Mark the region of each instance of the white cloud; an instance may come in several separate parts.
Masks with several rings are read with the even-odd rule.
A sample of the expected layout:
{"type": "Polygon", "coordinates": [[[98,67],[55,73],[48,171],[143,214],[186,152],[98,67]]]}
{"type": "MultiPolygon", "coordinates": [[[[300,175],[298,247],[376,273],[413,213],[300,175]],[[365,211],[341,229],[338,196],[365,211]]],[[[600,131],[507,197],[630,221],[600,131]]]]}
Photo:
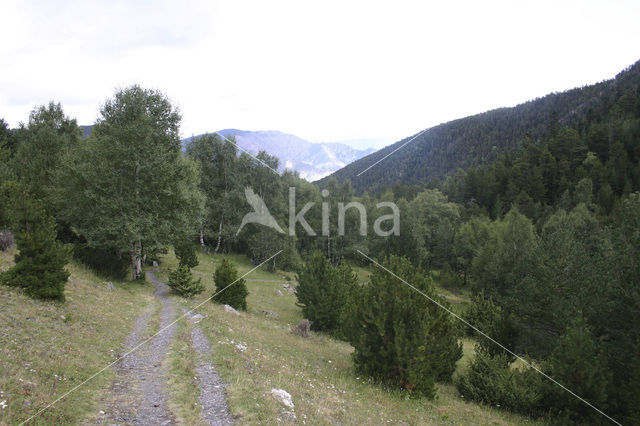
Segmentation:
{"type": "Polygon", "coordinates": [[[30,109],[51,99],[62,102],[67,112],[84,124],[94,121],[100,104],[118,88],[135,83],[164,90],[183,111],[183,133],[187,135],[231,127],[254,130],[279,129],[314,141],[380,137],[400,138],[434,124],[500,106],[512,105],[544,94],[609,78],[638,58],[640,5],[636,2],[449,2],[435,6],[425,2],[325,1],[321,2],[240,0],[211,3],[203,0],[190,2],[123,1],[15,2],[3,6],[4,25],[0,28],[0,114],[13,125],[27,119],[30,109]]]}

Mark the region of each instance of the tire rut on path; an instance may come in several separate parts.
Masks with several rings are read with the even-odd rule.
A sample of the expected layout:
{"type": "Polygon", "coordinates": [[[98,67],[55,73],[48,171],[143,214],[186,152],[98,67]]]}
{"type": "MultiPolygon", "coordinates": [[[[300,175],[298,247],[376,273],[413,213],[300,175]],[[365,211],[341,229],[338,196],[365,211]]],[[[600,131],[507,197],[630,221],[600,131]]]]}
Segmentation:
{"type": "Polygon", "coordinates": [[[225,385],[222,381],[215,368],[211,363],[205,361],[204,357],[211,353],[211,344],[200,328],[194,320],[198,317],[192,316],[191,320],[193,324],[191,335],[192,343],[193,347],[199,355],[200,360],[196,370],[200,392],[200,402],[202,409],[202,414],[203,420],[206,424],[218,426],[232,425],[233,421],[228,409],[225,390],[225,385]]]}
{"type": "Polygon", "coordinates": [[[162,332],[123,359],[116,367],[117,378],[111,390],[114,394],[113,400],[106,405],[104,417],[98,423],[114,424],[157,425],[175,424],[175,418],[167,407],[166,376],[162,368],[162,364],[171,346],[175,332],[175,326],[165,328],[174,321],[175,313],[174,302],[167,297],[168,291],[168,286],[158,279],[153,272],[147,271],[147,275],[156,288],[153,296],[163,304],[160,313],[159,329],[150,330],[150,320],[153,312],[147,312],[139,317],[134,325],[134,329],[125,342],[124,353],[128,352],[144,341],[151,335],[161,330],[162,332]]]}

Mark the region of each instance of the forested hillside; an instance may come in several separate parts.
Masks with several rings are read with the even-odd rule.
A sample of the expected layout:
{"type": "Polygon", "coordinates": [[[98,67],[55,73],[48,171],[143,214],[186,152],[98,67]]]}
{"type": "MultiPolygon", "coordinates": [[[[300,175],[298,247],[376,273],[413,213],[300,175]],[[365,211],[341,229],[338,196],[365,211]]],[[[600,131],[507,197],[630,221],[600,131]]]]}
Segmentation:
{"type": "MultiPolygon", "coordinates": [[[[360,176],[358,174],[401,146],[416,135],[411,136],[346,166],[332,175],[340,181],[350,179],[357,193],[370,192],[378,193],[385,187],[392,186],[396,183],[425,185],[436,179],[442,180],[458,170],[493,163],[502,156],[514,155],[529,141],[535,143],[550,136],[556,126],[568,126],[576,131],[579,138],[589,150],[597,153],[603,164],[607,162],[612,145],[616,142],[623,142],[630,132],[637,131],[637,123],[625,121],[625,117],[638,112],[638,88],[640,84],[640,62],[636,62],[613,79],[560,93],[553,93],[511,108],[502,108],[445,123],[423,131],[417,138],[360,176]]],[[[632,146],[626,146],[628,153],[635,152],[639,148],[632,146]]],[[[328,178],[324,178],[319,184],[325,184],[328,178]]],[[[638,184],[636,175],[635,188],[638,184]]]]}

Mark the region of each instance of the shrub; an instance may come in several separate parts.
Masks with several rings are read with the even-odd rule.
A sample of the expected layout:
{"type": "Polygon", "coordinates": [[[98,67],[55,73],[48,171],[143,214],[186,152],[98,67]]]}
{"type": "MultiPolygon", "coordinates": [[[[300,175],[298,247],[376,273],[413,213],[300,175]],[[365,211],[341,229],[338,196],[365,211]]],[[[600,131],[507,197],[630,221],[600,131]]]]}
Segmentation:
{"type": "MultiPolygon", "coordinates": [[[[353,314],[354,331],[350,339],[355,349],[354,362],[357,370],[389,384],[429,397],[434,397],[436,392],[434,382],[438,380],[450,380],[456,362],[462,355],[455,326],[450,315],[425,297],[418,293],[386,271],[379,269],[371,277],[370,283],[361,289],[353,314]]],[[[383,263],[389,270],[432,298],[438,299],[431,280],[412,266],[408,259],[392,256],[383,263]]]]}
{"type": "Polygon", "coordinates": [[[481,350],[477,350],[475,357],[466,373],[456,379],[455,384],[461,395],[467,399],[478,402],[527,415],[538,415],[542,413],[544,392],[543,379],[535,370],[531,369],[522,370],[510,368],[510,358],[505,355],[492,356],[481,350]]]}
{"type": "MultiPolygon", "coordinates": [[[[463,316],[467,321],[478,329],[506,347],[513,351],[517,335],[517,330],[514,325],[512,317],[490,298],[485,296],[482,291],[472,297],[470,306],[463,316]]],[[[474,336],[479,342],[479,349],[491,355],[508,355],[503,349],[469,327],[465,327],[466,333],[470,336],[474,336]]]]}
{"type": "Polygon", "coordinates": [[[238,279],[238,273],[234,265],[230,263],[227,259],[223,259],[220,265],[216,270],[214,274],[214,280],[216,287],[212,301],[217,303],[229,305],[236,309],[247,310],[246,298],[248,294],[245,279],[238,279]]]}
{"type": "Polygon", "coordinates": [[[174,250],[175,254],[179,261],[179,266],[186,266],[189,268],[193,268],[199,264],[194,244],[190,241],[186,239],[174,243],[174,250]]]}
{"type": "Polygon", "coordinates": [[[441,270],[440,275],[440,283],[443,287],[448,288],[454,288],[461,287],[464,283],[462,278],[454,271],[452,269],[449,263],[445,262],[441,270]]]}
{"type": "Polygon", "coordinates": [[[297,279],[299,284],[296,289],[298,304],[302,309],[303,316],[311,321],[311,329],[321,331],[337,331],[341,324],[350,288],[357,285],[356,277],[347,266],[333,267],[328,260],[321,253],[316,251],[310,256],[302,267],[297,279]]]}
{"type": "Polygon", "coordinates": [[[12,232],[8,230],[2,230],[4,231],[0,231],[0,251],[5,251],[9,248],[14,244],[14,237],[12,232]]]}
{"type": "Polygon", "coordinates": [[[194,280],[189,267],[185,265],[181,265],[176,269],[169,271],[169,280],[168,285],[175,293],[188,298],[203,292],[205,288],[200,279],[194,280]]]}

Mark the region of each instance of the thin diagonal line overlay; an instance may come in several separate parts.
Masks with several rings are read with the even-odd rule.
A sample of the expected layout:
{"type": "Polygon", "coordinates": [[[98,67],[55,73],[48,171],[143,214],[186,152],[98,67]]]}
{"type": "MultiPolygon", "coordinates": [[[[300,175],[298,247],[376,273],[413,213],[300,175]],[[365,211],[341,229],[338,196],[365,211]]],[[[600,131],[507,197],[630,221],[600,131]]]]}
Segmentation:
{"type": "Polygon", "coordinates": [[[617,425],[622,426],[621,424],[583,398],[578,395],[548,375],[523,358],[504,346],[452,311],[444,306],[439,302],[426,294],[394,273],[371,258],[361,251],[357,250],[364,257],[405,284],[418,293],[423,296],[454,317],[498,346],[513,356],[517,358],[552,382],[578,399],[585,404],[590,407],[609,420],[617,425]]]}
{"type": "Polygon", "coordinates": [[[408,144],[413,141],[429,129],[424,129],[416,135],[406,142],[399,147],[394,150],[359,173],[355,176],[357,177],[364,173],[376,165],[384,160],[388,157],[396,152],[401,149],[408,144]]]}
{"type": "Polygon", "coordinates": [[[21,426],[30,421],[84,385],[106,370],[114,365],[150,341],[158,335],[215,297],[260,267],[280,254],[283,251],[281,250],[252,269],[219,291],[209,298],[199,304],[194,308],[188,311],[168,325],[161,329],[150,337],[136,346],[132,349],[111,363],[95,373],[81,383],[76,386],[51,403],[23,422],[18,425],[21,426]]]}
{"type": "Polygon", "coordinates": [[[217,132],[213,132],[216,134],[221,137],[225,140],[233,144],[240,150],[244,152],[260,163],[274,172],[279,175],[282,176],[282,174],[255,156],[251,153],[241,147],[234,141],[229,139],[223,135],[217,132]]]}

